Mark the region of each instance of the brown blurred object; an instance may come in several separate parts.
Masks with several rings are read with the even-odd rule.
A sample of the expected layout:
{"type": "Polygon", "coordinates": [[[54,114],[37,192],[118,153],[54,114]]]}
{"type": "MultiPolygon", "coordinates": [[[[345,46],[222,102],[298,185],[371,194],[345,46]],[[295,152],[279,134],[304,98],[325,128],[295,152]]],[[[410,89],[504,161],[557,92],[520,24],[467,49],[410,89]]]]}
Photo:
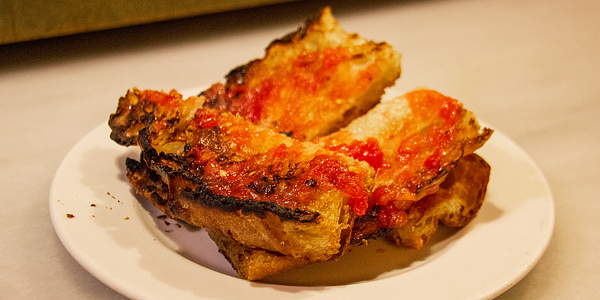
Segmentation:
{"type": "Polygon", "coordinates": [[[0,44],[6,44],[108,29],[194,16],[272,4],[282,2],[288,2],[293,0],[181,0],[176,1],[164,0],[143,0],[139,1],[127,0],[30,0],[26,1],[18,0],[2,0],[0,4],[0,44]]]}

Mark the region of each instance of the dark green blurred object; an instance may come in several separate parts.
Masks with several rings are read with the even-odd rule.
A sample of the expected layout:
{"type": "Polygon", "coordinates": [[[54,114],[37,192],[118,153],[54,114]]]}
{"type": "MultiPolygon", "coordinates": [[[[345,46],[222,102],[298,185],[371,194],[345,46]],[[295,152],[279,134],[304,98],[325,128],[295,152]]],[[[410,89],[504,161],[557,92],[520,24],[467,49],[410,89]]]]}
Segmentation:
{"type": "Polygon", "coordinates": [[[5,44],[80,33],[128,26],[226,11],[284,2],[292,0],[0,0],[0,44],[5,44]]]}

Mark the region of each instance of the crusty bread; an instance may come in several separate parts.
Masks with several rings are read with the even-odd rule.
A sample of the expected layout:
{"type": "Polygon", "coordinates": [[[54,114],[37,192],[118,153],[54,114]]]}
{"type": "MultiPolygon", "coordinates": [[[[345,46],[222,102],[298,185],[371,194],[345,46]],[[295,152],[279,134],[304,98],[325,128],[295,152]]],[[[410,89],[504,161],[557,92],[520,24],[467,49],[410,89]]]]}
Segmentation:
{"type": "MultiPolygon", "coordinates": [[[[145,189],[139,189],[138,193],[151,198],[169,216],[196,226],[208,228],[222,233],[243,244],[296,257],[308,258],[314,261],[329,259],[341,253],[349,241],[353,221],[356,215],[353,210],[353,202],[367,202],[373,171],[368,164],[322,148],[311,142],[300,142],[268,129],[261,128],[237,116],[208,109],[198,109],[194,115],[178,113],[179,119],[170,119],[167,126],[160,119],[156,119],[140,132],[137,139],[143,150],[140,164],[128,162],[128,167],[133,170],[142,169],[139,165],[143,164],[158,175],[164,186],[161,192],[148,194],[145,189]]],[[[186,100],[180,99],[173,110],[200,101],[196,96],[186,100]]],[[[137,176],[129,178],[136,188],[136,183],[145,184],[137,176]]],[[[148,170],[131,174],[148,175],[148,170]]],[[[142,94],[135,90],[129,93],[142,94]]]]}
{"type": "MultiPolygon", "coordinates": [[[[297,258],[272,251],[256,248],[247,247],[243,245],[229,236],[210,228],[205,228],[211,238],[216,244],[223,255],[230,262],[232,266],[241,277],[250,280],[257,280],[292,269],[304,266],[315,262],[305,258],[297,258]]],[[[168,207],[169,201],[167,200],[169,196],[168,186],[163,182],[158,174],[149,168],[145,164],[133,159],[128,158],[126,162],[127,168],[127,176],[137,193],[146,198],[155,206],[159,208],[169,216],[175,218],[168,207]]],[[[143,157],[140,161],[144,161],[143,157]]]]}
{"type": "Polygon", "coordinates": [[[274,41],[267,47],[265,56],[235,69],[228,75],[225,86],[218,84],[203,93],[208,99],[207,106],[240,115],[265,128],[271,128],[278,132],[285,132],[298,140],[309,140],[335,131],[364,113],[379,102],[385,88],[392,85],[400,75],[400,56],[389,44],[369,41],[356,34],[348,34],[339,25],[332,15],[329,8],[325,8],[314,18],[308,19],[302,27],[282,38],[274,41]]]}
{"type": "MultiPolygon", "coordinates": [[[[316,17],[308,19],[302,27],[280,39],[275,40],[267,47],[265,56],[234,69],[227,75],[225,84],[218,82],[202,93],[204,107],[239,115],[265,128],[269,128],[300,140],[311,140],[339,129],[378,103],[386,88],[393,85],[401,72],[401,56],[388,44],[369,41],[356,34],[348,34],[339,25],[332,15],[329,8],[325,8],[316,17]]],[[[137,144],[137,135],[153,117],[166,120],[180,117],[173,112],[169,100],[177,97],[175,90],[164,95],[151,91],[145,91],[144,99],[150,96],[161,97],[159,103],[153,102],[138,103],[139,94],[129,93],[120,99],[117,110],[108,120],[112,129],[111,138],[120,145],[131,146],[137,144]]],[[[198,103],[191,103],[183,109],[178,108],[178,114],[193,113],[198,107],[198,103]]]]}
{"type": "Polygon", "coordinates": [[[425,245],[436,230],[439,222],[451,227],[463,227],[473,220],[483,203],[487,189],[491,168],[484,159],[474,153],[463,158],[440,186],[439,191],[420,200],[413,205],[408,214],[408,222],[403,226],[392,229],[389,235],[397,243],[406,247],[418,249],[425,245]]]}
{"type": "MultiPolygon", "coordinates": [[[[148,199],[170,217],[205,228],[220,250],[243,278],[254,280],[315,262],[336,259],[346,251],[351,242],[388,234],[401,245],[419,248],[435,230],[438,218],[451,224],[462,224],[473,218],[480,206],[470,204],[483,199],[486,187],[474,186],[464,193],[457,186],[469,186],[462,181],[467,171],[457,172],[442,189],[448,193],[437,193],[440,185],[466,157],[484,144],[492,134],[492,130],[480,127],[472,114],[457,101],[431,90],[421,89],[377,105],[386,87],[391,86],[400,74],[400,56],[385,43],[375,43],[342,31],[327,7],[297,31],[271,43],[264,57],[232,70],[227,76],[225,84],[217,83],[197,96],[185,99],[174,90],[168,93],[133,89],[119,99],[117,110],[110,118],[111,139],[124,146],[138,145],[143,149],[139,160],[127,159],[127,175],[136,192],[148,199]],[[461,222],[451,223],[465,209],[461,222]],[[406,223],[412,230],[402,230],[406,223]],[[468,194],[477,191],[478,198],[468,194]]],[[[469,165],[465,159],[466,168],[477,173],[485,169],[480,161],[469,165]]]]}
{"type": "MultiPolygon", "coordinates": [[[[143,150],[140,163],[128,161],[128,175],[137,192],[148,198],[169,216],[197,226],[204,227],[231,240],[227,243],[221,242],[221,251],[227,255],[238,255],[239,250],[226,248],[236,244],[255,251],[266,251],[257,257],[267,257],[269,253],[276,252],[279,261],[286,261],[290,258],[299,258],[303,263],[294,262],[280,263],[284,269],[312,262],[333,259],[343,254],[349,242],[380,234],[386,230],[399,227],[408,221],[407,212],[414,202],[437,191],[438,186],[464,155],[470,153],[485,143],[491,134],[491,129],[481,129],[472,115],[453,100],[431,90],[420,90],[380,104],[342,130],[312,142],[300,142],[271,130],[256,126],[241,117],[204,108],[191,113],[189,107],[198,107],[203,97],[191,97],[186,100],[162,93],[152,93],[152,97],[133,101],[144,107],[154,107],[147,102],[160,103],[167,97],[170,113],[162,112],[166,119],[154,118],[139,133],[137,139],[143,150]],[[352,193],[339,186],[321,189],[336,180],[332,176],[344,178],[344,173],[360,174],[362,188],[367,196],[381,186],[390,187],[415,185],[415,189],[402,189],[406,198],[392,199],[385,203],[372,196],[358,205],[351,205],[352,193]],[[290,197],[290,189],[281,188],[299,183],[320,186],[319,192],[310,194],[310,201],[300,204],[288,198],[284,202],[270,201],[290,197]],[[324,181],[308,174],[315,174],[312,169],[331,159],[344,167],[324,181]],[[359,157],[351,150],[353,145],[365,145],[358,138],[368,141],[373,138],[379,146],[375,150],[382,155],[380,163],[374,163],[370,154],[371,148],[360,148],[359,157]],[[427,137],[427,141],[418,140],[419,149],[410,159],[398,160],[407,139],[413,145],[415,136],[427,137]],[[425,161],[437,152],[442,151],[447,155],[439,157],[433,173],[425,161]],[[416,113],[413,107],[426,107],[428,114],[416,113]],[[388,222],[387,213],[397,218],[394,222],[388,222]],[[456,117],[450,122],[444,116],[449,113],[456,117]],[[402,177],[396,178],[395,170],[402,170],[402,177]],[[241,194],[229,193],[232,189],[240,192],[241,187],[241,194]],[[381,127],[366,125],[386,123],[381,127]],[[441,133],[443,138],[431,139],[441,133]],[[376,177],[373,169],[379,170],[376,177]]],[[[142,97],[144,93],[134,89],[123,98],[130,99],[142,97]]],[[[261,274],[277,271],[272,264],[270,270],[261,274]]]]}
{"type": "MultiPolygon", "coordinates": [[[[419,249],[437,229],[438,219],[450,226],[463,226],[473,219],[483,202],[490,172],[489,165],[480,157],[472,153],[490,138],[492,130],[480,127],[472,113],[455,100],[431,90],[420,89],[380,103],[366,114],[354,120],[346,128],[314,141],[322,146],[370,163],[378,171],[374,181],[374,189],[385,187],[387,192],[394,189],[404,192],[386,203],[379,199],[370,198],[372,209],[355,221],[351,236],[355,242],[387,234],[399,245],[419,249]],[[415,151],[409,159],[398,160],[399,156],[408,145],[415,151]],[[434,171],[424,162],[434,156],[439,161],[434,164],[434,171]],[[397,216],[396,222],[391,223],[381,216],[385,213],[397,216]],[[409,190],[410,185],[417,187],[409,190]],[[367,141],[374,143],[370,147],[367,141]]],[[[233,241],[223,242],[222,236],[215,239],[221,250],[241,276],[253,280],[277,273],[277,266],[281,266],[281,271],[311,263],[305,260],[299,261],[291,257],[242,245],[233,241]],[[270,261],[267,265],[252,262],[256,258],[260,261],[270,261]]]]}
{"type": "MultiPolygon", "coordinates": [[[[185,119],[189,120],[193,117],[197,109],[202,107],[206,98],[200,97],[189,98],[188,101],[182,101],[183,96],[174,90],[166,93],[150,90],[142,91],[134,88],[128,91],[125,95],[119,98],[115,113],[111,114],[108,121],[109,126],[111,130],[110,138],[115,142],[124,146],[139,146],[138,136],[141,131],[149,126],[161,126],[168,131],[184,130],[185,122],[175,122],[180,125],[177,129],[173,120],[185,119]]],[[[179,144],[177,147],[181,148],[179,144]]]]}
{"type": "MultiPolygon", "coordinates": [[[[372,171],[368,165],[310,144],[301,145],[302,151],[293,147],[299,143],[275,132],[280,132],[299,140],[306,140],[339,128],[377,103],[385,88],[393,84],[400,74],[400,56],[388,44],[370,42],[356,35],[343,32],[327,7],[316,18],[308,20],[302,28],[270,44],[264,58],[249,63],[230,72],[226,85],[217,84],[197,97],[192,97],[184,101],[176,91],[165,93],[149,90],[141,91],[134,88],[119,100],[117,111],[110,116],[111,139],[124,146],[140,145],[144,150],[140,164],[159,175],[165,188],[162,193],[149,193],[138,189],[138,193],[154,198],[153,202],[170,216],[198,226],[210,227],[246,244],[298,257],[307,256],[314,260],[325,260],[340,254],[349,240],[351,228],[356,215],[349,203],[357,201],[348,194],[354,184],[348,184],[359,172],[364,180],[360,185],[367,184],[372,177],[364,175],[372,171]],[[243,197],[232,197],[210,185],[226,177],[217,173],[198,178],[198,173],[234,165],[248,159],[256,161],[258,156],[236,155],[241,153],[260,155],[266,161],[278,151],[275,147],[281,144],[303,157],[286,162],[278,161],[279,172],[267,172],[264,180],[255,180],[237,190],[247,190],[243,197]],[[307,178],[307,185],[331,186],[333,181],[346,186],[346,191],[338,188],[325,188],[310,202],[314,206],[324,203],[333,203],[316,207],[284,207],[286,202],[254,201],[257,193],[271,198],[286,191],[271,193],[290,183],[286,171],[298,174],[310,165],[319,165],[318,160],[322,169],[337,164],[348,176],[343,181],[307,178]],[[217,127],[193,133],[189,124],[194,120],[199,109],[204,108],[212,113],[225,112],[236,114],[241,117],[231,122],[237,123],[242,117],[272,131],[254,129],[256,134],[245,141],[247,147],[240,149],[241,143],[225,132],[226,122],[217,127]],[[193,156],[199,161],[198,155],[207,155],[200,166],[194,164],[193,156]],[[197,174],[189,170],[191,165],[197,169],[197,174]],[[324,228],[314,228],[317,223],[324,228]],[[193,147],[200,143],[204,147],[193,147]]],[[[353,191],[367,195],[370,190],[357,187],[353,191]]],[[[143,179],[130,177],[131,183],[144,183],[143,179]]],[[[204,120],[211,124],[211,115],[204,120]]],[[[130,161],[129,166],[141,167],[130,161]]]]}
{"type": "Polygon", "coordinates": [[[490,128],[481,128],[471,111],[467,110],[456,100],[429,89],[417,89],[404,95],[381,102],[366,114],[354,120],[345,128],[315,141],[328,149],[346,154],[356,159],[368,162],[377,172],[374,182],[373,194],[370,200],[371,212],[356,220],[353,238],[360,238],[379,233],[380,229],[399,227],[407,221],[406,212],[415,202],[428,195],[436,192],[440,184],[463,156],[469,155],[482,146],[491,136],[493,132],[490,128]]]}
{"type": "Polygon", "coordinates": [[[225,235],[220,232],[208,229],[207,231],[211,239],[215,242],[223,256],[229,261],[232,266],[241,277],[248,280],[257,280],[286,271],[304,266],[314,263],[311,259],[297,258],[279,253],[256,248],[246,247],[225,235]]]}
{"type": "MultiPolygon", "coordinates": [[[[429,195],[416,202],[408,212],[408,222],[400,227],[391,229],[389,237],[399,245],[409,248],[421,248],[436,231],[440,221],[447,226],[456,227],[466,226],[476,215],[484,200],[490,175],[490,167],[485,160],[476,154],[470,154],[462,159],[450,173],[435,194],[429,195]]],[[[223,235],[209,231],[209,235],[218,246],[220,251],[242,278],[250,280],[259,280],[289,270],[305,266],[315,262],[304,259],[300,259],[261,249],[246,247],[223,235]]]]}

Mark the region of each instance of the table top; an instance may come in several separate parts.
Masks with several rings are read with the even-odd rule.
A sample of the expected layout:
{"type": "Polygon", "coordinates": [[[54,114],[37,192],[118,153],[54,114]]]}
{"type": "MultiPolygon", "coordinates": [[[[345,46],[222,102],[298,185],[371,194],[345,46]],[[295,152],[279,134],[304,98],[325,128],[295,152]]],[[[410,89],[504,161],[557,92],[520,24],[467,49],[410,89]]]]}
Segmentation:
{"type": "MultiPolygon", "coordinates": [[[[396,85],[405,90],[426,86],[458,99],[480,119],[509,137],[526,151],[544,174],[554,197],[555,213],[554,234],[544,255],[530,273],[496,299],[590,299],[600,296],[600,258],[594,245],[600,245],[599,225],[600,193],[595,179],[600,177],[600,53],[600,2],[592,0],[551,1],[380,1],[330,1],[334,14],[344,29],[376,41],[386,41],[402,54],[402,75],[396,85]]],[[[55,172],[68,151],[87,133],[106,120],[115,108],[118,97],[134,86],[145,89],[182,90],[218,82],[233,67],[262,56],[265,47],[270,41],[295,29],[307,16],[315,13],[323,4],[317,1],[299,1],[289,3],[133,27],[23,43],[0,46],[0,97],[2,137],[0,141],[0,181],[3,209],[0,213],[0,299],[114,299],[125,298],[90,274],[71,257],[55,233],[49,214],[49,190],[55,172]]]]}

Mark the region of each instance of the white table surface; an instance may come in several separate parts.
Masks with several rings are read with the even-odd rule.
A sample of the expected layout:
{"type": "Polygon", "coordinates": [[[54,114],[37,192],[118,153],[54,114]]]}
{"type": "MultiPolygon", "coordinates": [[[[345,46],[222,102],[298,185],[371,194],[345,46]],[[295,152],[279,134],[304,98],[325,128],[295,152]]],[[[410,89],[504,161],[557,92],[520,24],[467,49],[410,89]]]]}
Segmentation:
{"type": "MultiPolygon", "coordinates": [[[[485,1],[373,1],[368,4],[358,4],[363,1],[330,2],[335,16],[346,30],[377,41],[386,41],[403,54],[403,75],[396,85],[406,90],[419,86],[427,86],[460,100],[481,119],[510,137],[528,153],[544,173],[554,196],[556,215],[554,235],[546,252],[537,265],[525,278],[497,299],[598,299],[600,295],[600,217],[600,190],[597,183],[600,173],[600,0],[559,1],[485,1]]],[[[0,191],[0,299],[121,299],[120,295],[93,277],[72,258],[60,242],[51,223],[48,206],[49,190],[54,173],[67,152],[88,132],[114,112],[117,99],[133,86],[154,89],[184,89],[218,82],[233,67],[263,55],[263,49],[271,40],[295,29],[307,16],[316,12],[323,2],[301,1],[276,6],[26,43],[0,46],[0,128],[0,191]]]]}

